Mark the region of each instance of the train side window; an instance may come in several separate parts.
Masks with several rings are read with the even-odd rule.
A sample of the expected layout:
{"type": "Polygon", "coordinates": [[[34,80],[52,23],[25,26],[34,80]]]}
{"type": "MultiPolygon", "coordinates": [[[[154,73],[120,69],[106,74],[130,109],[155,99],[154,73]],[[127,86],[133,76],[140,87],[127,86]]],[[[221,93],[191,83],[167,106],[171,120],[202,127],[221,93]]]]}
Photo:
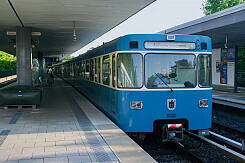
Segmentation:
{"type": "Polygon", "coordinates": [[[84,61],[82,59],[81,64],[81,77],[83,80],[84,76],[84,61]]]}
{"type": "Polygon", "coordinates": [[[92,59],[90,59],[90,80],[93,81],[94,79],[94,60],[92,59]]]}
{"type": "Polygon", "coordinates": [[[110,58],[109,56],[105,56],[103,57],[102,68],[102,78],[103,84],[108,85],[110,84],[110,58]]]}
{"type": "Polygon", "coordinates": [[[86,71],[86,61],[84,59],[83,64],[83,79],[87,78],[85,77],[86,71]]]}
{"type": "Polygon", "coordinates": [[[98,82],[101,83],[101,58],[99,56],[98,61],[98,82]]]}
{"type": "Polygon", "coordinates": [[[198,79],[199,87],[203,88],[204,87],[211,87],[211,82],[212,84],[211,77],[211,55],[207,55],[203,54],[198,56],[198,79]]]}
{"type": "Polygon", "coordinates": [[[80,63],[78,62],[76,62],[75,67],[75,77],[78,78],[79,76],[79,70],[78,72],[80,63]]]}
{"type": "Polygon", "coordinates": [[[81,66],[82,64],[80,60],[78,63],[78,67],[77,71],[78,73],[78,77],[81,77],[81,66]]]}
{"type": "Polygon", "coordinates": [[[70,76],[73,76],[73,63],[70,63],[70,76]]]}
{"type": "Polygon", "coordinates": [[[112,59],[112,86],[115,87],[116,76],[115,75],[115,54],[113,54],[112,59]]]}
{"type": "Polygon", "coordinates": [[[142,81],[143,73],[142,65],[143,63],[143,58],[141,54],[122,53],[121,53],[117,55],[117,77],[118,75],[117,83],[117,87],[120,88],[141,88],[143,85],[143,79],[142,81]]]}
{"type": "Polygon", "coordinates": [[[84,78],[84,61],[82,59],[81,64],[81,78],[84,78]]]}
{"type": "Polygon", "coordinates": [[[95,82],[98,82],[98,61],[97,60],[99,59],[95,58],[95,72],[94,70],[95,74],[94,77],[95,75],[95,82]]]}
{"type": "Polygon", "coordinates": [[[83,77],[84,75],[84,63],[82,59],[81,64],[81,78],[85,78],[83,77]]]}
{"type": "Polygon", "coordinates": [[[85,79],[89,79],[89,73],[90,75],[89,70],[89,60],[86,61],[85,75],[85,79]]]}

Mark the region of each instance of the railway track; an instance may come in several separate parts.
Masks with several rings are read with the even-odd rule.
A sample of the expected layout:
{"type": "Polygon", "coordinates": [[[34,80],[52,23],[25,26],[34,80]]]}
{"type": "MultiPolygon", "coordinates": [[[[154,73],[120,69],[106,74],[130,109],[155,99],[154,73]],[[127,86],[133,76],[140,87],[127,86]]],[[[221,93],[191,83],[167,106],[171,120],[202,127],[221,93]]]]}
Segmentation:
{"type": "Polygon", "coordinates": [[[210,132],[211,137],[215,137],[215,139],[211,139],[203,136],[200,136],[188,131],[185,131],[185,135],[186,134],[191,137],[197,139],[202,142],[207,144],[213,148],[218,150],[231,157],[237,161],[245,162],[245,155],[242,154],[242,151],[238,152],[232,149],[228,148],[225,144],[226,144],[235,148],[241,149],[242,148],[242,144],[234,141],[230,139],[212,132],[210,132]],[[219,141],[214,141],[217,140],[219,141]],[[221,143],[223,144],[220,144],[221,143]]]}
{"type": "Polygon", "coordinates": [[[194,154],[191,150],[190,152],[190,149],[186,148],[183,144],[176,142],[176,147],[181,150],[182,150],[184,155],[188,158],[190,158],[192,162],[204,163],[207,162],[203,159],[194,154]]]}
{"type": "Polygon", "coordinates": [[[228,146],[230,146],[230,147],[238,152],[241,152],[243,155],[245,152],[245,132],[237,129],[226,126],[225,125],[213,122],[213,128],[211,132],[210,130],[210,136],[215,139],[228,146]],[[212,132],[213,131],[215,132],[212,132]]]}
{"type": "Polygon", "coordinates": [[[198,135],[188,131],[184,131],[185,138],[183,143],[176,142],[160,143],[156,143],[155,139],[152,135],[151,138],[146,141],[137,143],[158,162],[182,162],[186,163],[193,162],[198,162],[202,163],[207,162],[245,162],[245,155],[241,151],[241,143],[238,143],[227,138],[212,132],[210,132],[210,136],[206,137],[198,135]]]}
{"type": "Polygon", "coordinates": [[[150,155],[158,162],[163,163],[168,162],[185,163],[198,162],[203,163],[206,162],[202,159],[198,157],[191,151],[182,144],[181,143],[173,142],[168,142],[162,143],[158,141],[157,142],[155,138],[153,135],[149,135],[143,142],[138,142],[136,138],[135,140],[134,137],[130,137],[133,139],[150,155]]]}

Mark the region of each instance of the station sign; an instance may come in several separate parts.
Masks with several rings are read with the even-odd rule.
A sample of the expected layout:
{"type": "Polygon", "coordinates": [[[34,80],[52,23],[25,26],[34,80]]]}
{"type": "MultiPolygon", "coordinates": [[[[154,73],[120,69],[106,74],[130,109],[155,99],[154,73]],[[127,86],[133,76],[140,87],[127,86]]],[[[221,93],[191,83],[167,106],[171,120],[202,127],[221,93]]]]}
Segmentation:
{"type": "Polygon", "coordinates": [[[180,50],[195,50],[196,46],[195,43],[189,42],[169,42],[153,41],[146,41],[144,45],[146,49],[163,49],[180,50]]]}

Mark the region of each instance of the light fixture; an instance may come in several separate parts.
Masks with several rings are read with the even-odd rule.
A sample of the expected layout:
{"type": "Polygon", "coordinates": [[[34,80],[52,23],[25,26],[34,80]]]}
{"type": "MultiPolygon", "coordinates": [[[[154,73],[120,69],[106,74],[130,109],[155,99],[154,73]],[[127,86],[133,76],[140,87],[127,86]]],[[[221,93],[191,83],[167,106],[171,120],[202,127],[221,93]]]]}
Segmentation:
{"type": "Polygon", "coordinates": [[[143,107],[143,102],[141,101],[131,101],[130,106],[131,109],[142,109],[143,107]]]}
{"type": "Polygon", "coordinates": [[[76,30],[75,27],[76,29],[75,22],[76,21],[73,21],[73,40],[76,41],[77,39],[76,34],[76,30]]]}
{"type": "Polygon", "coordinates": [[[199,106],[200,108],[204,108],[208,107],[208,99],[202,99],[200,100],[199,101],[199,106]]]}
{"type": "Polygon", "coordinates": [[[228,35],[226,33],[226,39],[225,37],[226,41],[224,45],[225,48],[228,48],[228,35]]]}

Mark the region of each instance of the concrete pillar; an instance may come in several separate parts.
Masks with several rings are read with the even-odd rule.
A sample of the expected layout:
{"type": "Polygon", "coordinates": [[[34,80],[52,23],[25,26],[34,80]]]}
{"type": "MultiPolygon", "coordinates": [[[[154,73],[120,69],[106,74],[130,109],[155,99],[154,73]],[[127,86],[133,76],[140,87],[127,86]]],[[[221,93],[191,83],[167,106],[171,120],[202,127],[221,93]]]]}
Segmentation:
{"type": "Polygon", "coordinates": [[[32,85],[32,81],[31,62],[31,28],[29,27],[17,27],[16,38],[16,47],[17,65],[17,79],[18,85],[26,85],[30,86],[32,85]]]}

